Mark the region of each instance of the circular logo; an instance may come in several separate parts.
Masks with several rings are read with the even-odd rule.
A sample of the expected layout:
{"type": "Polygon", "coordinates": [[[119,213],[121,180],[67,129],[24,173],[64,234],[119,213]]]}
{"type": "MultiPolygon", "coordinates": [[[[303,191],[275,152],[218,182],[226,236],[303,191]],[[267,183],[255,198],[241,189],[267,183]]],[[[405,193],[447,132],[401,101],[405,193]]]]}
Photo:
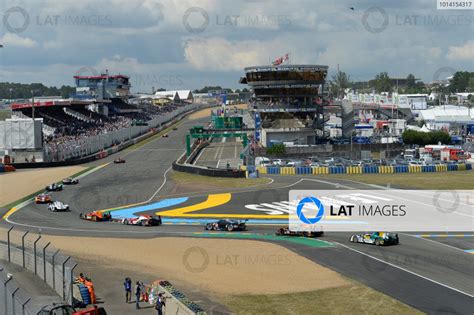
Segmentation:
{"type": "Polygon", "coordinates": [[[13,7],[9,9],[8,9],[3,16],[3,24],[4,26],[9,32],[14,33],[20,33],[24,31],[28,26],[30,21],[30,17],[26,10],[20,7],[13,7]],[[23,22],[21,26],[12,26],[9,20],[11,15],[16,13],[16,14],[20,14],[23,18],[23,22]]]}
{"type": "Polygon", "coordinates": [[[458,207],[460,203],[460,197],[458,193],[454,190],[439,190],[438,192],[434,194],[433,199],[433,204],[439,212],[446,214],[453,213],[458,207]],[[441,201],[446,201],[447,200],[442,198],[443,194],[449,194],[453,197],[448,196],[447,201],[448,204],[442,203],[441,201]]]}
{"type": "Polygon", "coordinates": [[[194,246],[196,247],[191,247],[187,249],[184,253],[183,258],[183,264],[186,269],[190,272],[194,273],[198,273],[204,271],[207,267],[209,263],[209,256],[206,250],[200,247],[194,246]],[[201,264],[197,266],[191,265],[189,257],[194,253],[200,255],[202,259],[202,260],[201,264]]]}
{"type": "Polygon", "coordinates": [[[303,223],[310,224],[314,224],[320,221],[322,218],[324,214],[324,207],[321,201],[318,199],[314,197],[305,197],[298,203],[296,212],[298,216],[298,217],[303,223]],[[304,215],[303,210],[304,206],[308,203],[312,203],[316,206],[318,210],[317,215],[313,218],[308,218],[304,215]]]}
{"type": "Polygon", "coordinates": [[[379,7],[370,7],[365,11],[363,16],[362,19],[362,23],[365,29],[370,32],[373,33],[379,33],[383,31],[387,28],[389,21],[388,15],[387,14],[384,9],[383,9],[379,7]],[[369,21],[369,16],[373,16],[374,13],[378,15],[382,15],[383,21],[380,26],[372,26],[370,22],[369,21]]]}
{"type": "Polygon", "coordinates": [[[192,7],[187,10],[183,16],[183,24],[187,31],[191,33],[199,33],[205,30],[209,24],[209,16],[207,12],[203,9],[199,7],[192,7]],[[196,26],[192,25],[191,24],[189,20],[191,15],[196,15],[200,16],[203,20],[201,24],[196,26]]]}

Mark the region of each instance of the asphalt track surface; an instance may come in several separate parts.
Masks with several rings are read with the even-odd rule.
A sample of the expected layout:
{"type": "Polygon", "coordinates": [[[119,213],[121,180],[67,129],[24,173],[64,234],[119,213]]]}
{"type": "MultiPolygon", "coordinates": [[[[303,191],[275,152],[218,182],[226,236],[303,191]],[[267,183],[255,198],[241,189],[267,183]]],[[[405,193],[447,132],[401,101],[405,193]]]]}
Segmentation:
{"type": "MultiPolygon", "coordinates": [[[[50,234],[146,238],[158,236],[187,236],[196,237],[204,230],[201,225],[168,224],[158,227],[144,228],[109,222],[97,223],[80,220],[79,213],[144,202],[148,204],[171,199],[183,198],[179,204],[160,208],[159,212],[205,203],[209,198],[208,194],[194,193],[177,195],[170,192],[166,177],[171,165],[183,152],[185,131],[194,125],[203,122],[184,120],[177,129],[169,132],[169,137],[160,137],[136,149],[117,153],[105,160],[97,161],[90,165],[98,165],[110,162],[119,155],[127,159],[125,164],[109,164],[82,178],[80,184],[66,187],[62,192],[53,193],[53,199],[58,199],[70,205],[72,211],[64,213],[50,213],[45,205],[30,204],[14,213],[1,224],[15,225],[17,229],[33,230],[41,229],[42,233],[50,234]]],[[[397,299],[407,304],[430,314],[472,314],[474,310],[474,256],[464,251],[474,248],[472,238],[448,238],[440,237],[424,238],[401,233],[401,244],[397,246],[381,247],[350,243],[348,233],[326,233],[323,239],[336,244],[329,248],[314,248],[283,241],[278,243],[314,261],[397,299]]],[[[230,201],[211,208],[205,208],[193,213],[200,213],[210,218],[218,214],[265,215],[248,209],[243,205],[267,203],[284,200],[290,188],[307,189],[368,189],[367,185],[342,179],[308,180],[299,181],[297,177],[277,177],[272,184],[264,186],[211,192],[225,198],[230,191],[230,201]]],[[[259,234],[272,234],[276,226],[249,225],[249,232],[259,234]]]]}

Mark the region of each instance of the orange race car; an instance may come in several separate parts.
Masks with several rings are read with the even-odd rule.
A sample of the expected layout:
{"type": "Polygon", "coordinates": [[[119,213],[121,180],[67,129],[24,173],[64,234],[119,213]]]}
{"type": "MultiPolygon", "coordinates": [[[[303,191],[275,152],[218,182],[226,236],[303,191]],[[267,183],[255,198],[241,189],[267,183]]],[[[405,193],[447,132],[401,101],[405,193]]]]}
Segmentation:
{"type": "Polygon", "coordinates": [[[51,203],[52,201],[52,199],[50,195],[46,194],[41,194],[35,197],[35,203],[38,204],[47,203],[51,203]]]}
{"type": "Polygon", "coordinates": [[[109,221],[113,218],[112,217],[109,211],[104,212],[98,211],[92,211],[94,212],[86,213],[87,214],[80,213],[80,218],[86,220],[95,221],[93,222],[104,221],[109,221]]]}

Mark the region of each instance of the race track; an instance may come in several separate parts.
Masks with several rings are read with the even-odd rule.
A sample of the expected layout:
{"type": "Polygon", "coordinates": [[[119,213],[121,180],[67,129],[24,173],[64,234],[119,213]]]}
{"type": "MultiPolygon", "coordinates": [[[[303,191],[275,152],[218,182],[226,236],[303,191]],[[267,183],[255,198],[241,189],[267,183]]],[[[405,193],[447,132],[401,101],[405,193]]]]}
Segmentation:
{"type": "MultiPolygon", "coordinates": [[[[272,203],[288,200],[288,189],[368,189],[367,185],[342,179],[300,179],[296,177],[275,177],[273,183],[256,187],[205,193],[176,194],[171,191],[166,178],[171,165],[184,151],[184,132],[194,125],[204,122],[184,120],[177,129],[169,132],[169,137],[159,137],[137,148],[120,152],[106,159],[92,163],[91,165],[105,165],[81,179],[79,185],[65,186],[64,191],[52,193],[54,199],[58,199],[70,205],[72,211],[64,213],[51,213],[46,206],[30,203],[10,215],[7,222],[1,221],[5,225],[15,225],[16,229],[33,230],[39,229],[47,234],[102,236],[139,238],[157,236],[181,236],[202,237],[202,223],[216,217],[250,218],[248,233],[255,236],[273,234],[276,226],[263,224],[269,209],[275,210],[273,223],[283,225],[284,217],[272,203]],[[138,213],[161,213],[164,217],[164,226],[147,228],[132,226],[127,226],[112,222],[98,223],[80,220],[79,213],[112,208],[120,208],[111,212],[126,216],[138,213]],[[113,164],[113,159],[120,156],[126,159],[126,164],[113,164]],[[259,211],[245,205],[259,205],[259,211]]],[[[407,304],[430,314],[471,314],[474,309],[474,256],[467,251],[474,249],[473,237],[465,236],[456,238],[434,237],[423,237],[401,233],[401,244],[397,246],[381,247],[349,243],[349,233],[326,233],[323,239],[334,245],[330,247],[316,248],[285,241],[277,241],[282,245],[312,260],[395,298],[407,304]]]]}

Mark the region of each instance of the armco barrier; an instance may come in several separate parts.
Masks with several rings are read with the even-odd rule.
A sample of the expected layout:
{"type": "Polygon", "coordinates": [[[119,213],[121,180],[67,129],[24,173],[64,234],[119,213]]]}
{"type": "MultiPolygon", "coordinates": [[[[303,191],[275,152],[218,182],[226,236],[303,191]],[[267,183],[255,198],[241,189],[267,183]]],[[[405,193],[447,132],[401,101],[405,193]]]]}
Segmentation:
{"type": "Polygon", "coordinates": [[[173,170],[181,172],[184,172],[199,175],[215,177],[241,178],[246,177],[246,172],[242,170],[236,170],[232,169],[232,170],[212,168],[204,167],[188,164],[180,164],[175,161],[172,165],[173,170]]]}
{"type": "Polygon", "coordinates": [[[354,166],[340,166],[318,167],[300,166],[296,167],[262,166],[254,167],[256,166],[242,166],[240,170],[252,172],[256,169],[260,174],[279,175],[313,175],[336,174],[382,174],[405,173],[420,173],[433,172],[456,171],[472,170],[472,164],[466,163],[467,164],[429,165],[404,165],[378,166],[374,165],[354,166]]]}

